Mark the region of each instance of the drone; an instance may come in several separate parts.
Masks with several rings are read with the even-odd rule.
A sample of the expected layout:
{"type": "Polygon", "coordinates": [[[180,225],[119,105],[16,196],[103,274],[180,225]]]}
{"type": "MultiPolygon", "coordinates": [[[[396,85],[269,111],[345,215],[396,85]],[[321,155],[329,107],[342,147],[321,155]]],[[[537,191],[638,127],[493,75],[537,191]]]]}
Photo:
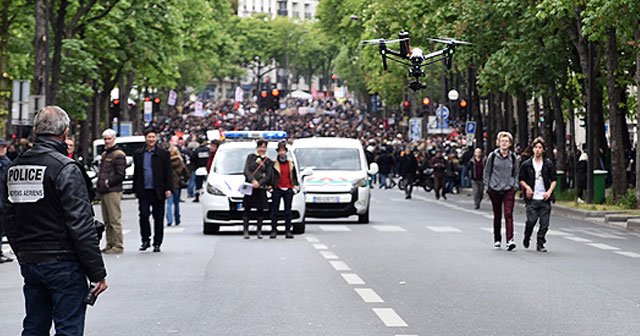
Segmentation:
{"type": "Polygon", "coordinates": [[[471,43],[450,38],[427,38],[431,41],[446,44],[445,48],[433,52],[425,55],[421,48],[410,48],[410,38],[408,32],[400,32],[398,39],[389,40],[383,39],[364,40],[359,44],[364,45],[379,45],[379,52],[382,56],[383,68],[386,71],[388,67],[388,59],[409,67],[409,76],[415,79],[409,84],[410,90],[417,91],[426,88],[426,84],[420,82],[420,77],[426,76],[423,67],[443,60],[447,69],[451,69],[453,57],[455,50],[457,44],[466,45],[473,45],[471,43]],[[388,48],[387,44],[400,43],[400,51],[396,51],[388,48]]]}

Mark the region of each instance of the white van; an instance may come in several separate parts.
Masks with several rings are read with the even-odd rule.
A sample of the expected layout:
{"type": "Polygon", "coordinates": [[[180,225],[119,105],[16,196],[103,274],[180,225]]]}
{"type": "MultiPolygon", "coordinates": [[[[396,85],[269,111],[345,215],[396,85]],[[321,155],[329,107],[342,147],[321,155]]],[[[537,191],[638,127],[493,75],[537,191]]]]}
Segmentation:
{"type": "MultiPolygon", "coordinates": [[[[205,190],[200,198],[203,221],[203,234],[213,234],[219,231],[220,226],[230,226],[242,224],[242,219],[244,210],[243,203],[243,194],[238,190],[245,180],[244,172],[244,166],[247,155],[254,152],[256,147],[255,141],[240,141],[236,142],[226,142],[220,145],[217,151],[205,184],[205,190]]],[[[292,203],[292,231],[296,234],[305,233],[305,208],[304,189],[294,195],[292,203]]],[[[259,136],[268,141],[267,156],[275,161],[277,154],[277,142],[272,140],[279,140],[275,137],[259,136]]],[[[231,140],[232,133],[238,133],[245,137],[247,132],[226,132],[227,140],[231,140]]],[[[270,214],[265,217],[263,224],[270,225],[270,214]]],[[[298,176],[301,180],[306,173],[297,170],[298,176]]],[[[281,217],[284,210],[284,201],[280,205],[281,217]]],[[[279,218],[279,224],[284,225],[284,218],[279,218]]],[[[243,139],[250,140],[250,136],[243,139]]]]}
{"type": "MultiPolygon", "coordinates": [[[[127,194],[129,193],[133,193],[133,177],[134,169],[132,156],[135,151],[144,147],[146,143],[144,136],[125,136],[121,137],[116,137],[116,144],[126,153],[126,161],[125,178],[123,182],[123,192],[127,194]]],[[[104,150],[105,145],[103,139],[97,139],[93,141],[93,151],[94,159],[92,164],[95,169],[99,169],[102,153],[104,150]]]]}
{"type": "Polygon", "coordinates": [[[298,168],[302,171],[310,167],[313,171],[312,175],[304,179],[306,210],[307,217],[326,218],[339,218],[357,215],[359,223],[369,223],[371,189],[368,176],[378,173],[378,166],[375,162],[368,166],[363,147],[358,140],[346,138],[304,138],[295,140],[292,146],[298,168]]]}

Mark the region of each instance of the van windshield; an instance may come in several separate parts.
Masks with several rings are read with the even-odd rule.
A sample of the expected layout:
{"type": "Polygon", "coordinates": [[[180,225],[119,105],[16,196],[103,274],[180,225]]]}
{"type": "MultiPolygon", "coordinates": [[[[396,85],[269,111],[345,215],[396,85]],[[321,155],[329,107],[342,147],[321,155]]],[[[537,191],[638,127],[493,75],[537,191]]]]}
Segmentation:
{"type": "MultiPolygon", "coordinates": [[[[213,169],[217,174],[224,175],[242,175],[244,170],[244,165],[248,155],[255,152],[255,148],[221,148],[216,153],[215,161],[213,169]]],[[[275,149],[269,148],[266,154],[270,159],[275,160],[277,153],[275,149]]]]}
{"type": "MultiPolygon", "coordinates": [[[[133,156],[134,152],[145,145],[145,142],[129,142],[125,143],[119,143],[117,144],[119,148],[123,150],[127,156],[133,156]]],[[[96,153],[93,155],[101,155],[104,150],[105,146],[104,144],[100,145],[96,145],[96,153]]]]}
{"type": "Polygon", "coordinates": [[[354,171],[358,171],[362,169],[359,150],[355,148],[297,148],[295,151],[295,155],[297,159],[300,171],[303,170],[307,167],[311,167],[315,170],[331,170],[354,171]]]}

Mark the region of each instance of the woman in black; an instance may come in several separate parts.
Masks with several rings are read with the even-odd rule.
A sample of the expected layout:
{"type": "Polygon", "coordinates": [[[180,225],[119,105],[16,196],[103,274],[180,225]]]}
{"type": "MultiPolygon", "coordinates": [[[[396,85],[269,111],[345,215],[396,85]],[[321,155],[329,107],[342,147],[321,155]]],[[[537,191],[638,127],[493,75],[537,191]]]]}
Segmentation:
{"type": "Polygon", "coordinates": [[[272,161],[266,155],[267,145],[267,141],[258,139],[257,144],[256,152],[248,155],[244,167],[245,182],[251,184],[253,189],[251,195],[245,195],[243,202],[244,206],[243,223],[243,237],[249,240],[249,233],[248,228],[250,219],[256,219],[257,223],[257,238],[262,239],[261,231],[263,219],[268,210],[266,191],[269,185],[271,178],[272,161]]]}

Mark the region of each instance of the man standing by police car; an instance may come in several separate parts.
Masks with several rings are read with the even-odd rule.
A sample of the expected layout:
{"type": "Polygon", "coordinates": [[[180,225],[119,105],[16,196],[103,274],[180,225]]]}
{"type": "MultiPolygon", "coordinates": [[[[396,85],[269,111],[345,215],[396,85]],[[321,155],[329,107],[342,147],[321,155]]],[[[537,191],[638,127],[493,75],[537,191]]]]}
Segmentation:
{"type": "Polygon", "coordinates": [[[11,245],[19,261],[24,282],[23,290],[25,298],[26,316],[23,322],[23,335],[48,335],[53,319],[57,335],[83,335],[86,307],[84,300],[89,291],[87,277],[94,285],[91,291],[96,296],[107,289],[106,272],[101,254],[86,181],[79,165],[67,156],[65,141],[69,131],[69,118],[66,112],[57,106],[46,106],[36,116],[34,122],[35,142],[34,147],[16,159],[8,171],[3,202],[5,229],[11,245]]]}

